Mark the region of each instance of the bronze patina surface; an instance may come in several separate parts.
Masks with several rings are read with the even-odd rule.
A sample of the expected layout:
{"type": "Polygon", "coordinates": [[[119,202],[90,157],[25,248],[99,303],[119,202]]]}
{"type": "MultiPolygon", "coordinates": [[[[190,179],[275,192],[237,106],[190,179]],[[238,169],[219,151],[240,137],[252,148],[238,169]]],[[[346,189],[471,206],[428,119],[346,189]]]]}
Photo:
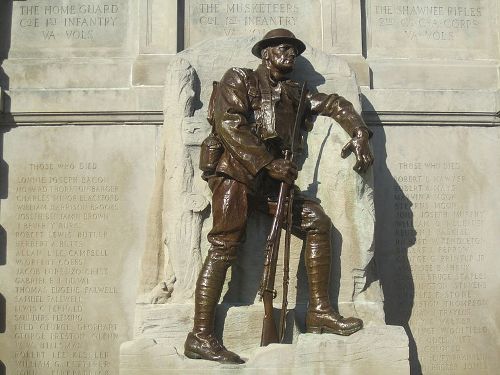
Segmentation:
{"type": "MultiPolygon", "coordinates": [[[[244,363],[238,355],[229,351],[219,342],[214,333],[215,310],[221,294],[227,271],[237,256],[237,249],[243,241],[250,207],[274,216],[281,184],[292,186],[297,176],[298,166],[285,155],[285,150],[293,152],[300,148],[302,141],[301,132],[310,130],[311,116],[320,115],[333,118],[353,138],[344,146],[341,156],[345,158],[352,152],[356,155],[355,171],[364,172],[374,163],[369,144],[371,133],[351,103],[339,95],[308,92],[305,101],[306,108],[300,130],[294,131],[302,85],[287,78],[293,70],[296,59],[307,47],[289,31],[282,28],[269,31],[252,49],[252,53],[263,60],[256,70],[244,68],[230,68],[216,86],[210,102],[208,119],[213,126],[213,132],[202,147],[201,168],[213,194],[212,201],[213,226],[208,236],[211,245],[196,284],[194,326],[185,343],[185,355],[190,358],[199,358],[229,363],[244,363]]],[[[361,329],[364,323],[356,317],[343,318],[330,304],[328,288],[331,260],[330,232],[332,223],[319,204],[296,191],[290,212],[293,231],[300,234],[305,242],[304,256],[309,288],[309,301],[306,319],[306,332],[349,335],[361,329]]]]}

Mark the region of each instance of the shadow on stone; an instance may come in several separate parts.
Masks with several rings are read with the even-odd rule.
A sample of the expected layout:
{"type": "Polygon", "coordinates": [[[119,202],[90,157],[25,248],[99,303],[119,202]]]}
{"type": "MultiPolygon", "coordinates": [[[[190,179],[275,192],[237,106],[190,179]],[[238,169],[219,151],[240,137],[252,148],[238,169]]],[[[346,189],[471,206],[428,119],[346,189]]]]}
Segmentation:
{"type": "Polygon", "coordinates": [[[7,247],[7,234],[5,229],[0,224],[0,266],[5,265],[6,265],[7,257],[6,251],[7,247]]]}
{"type": "MultiPolygon", "coordinates": [[[[320,149],[316,163],[312,181],[307,188],[306,195],[318,199],[319,202],[322,202],[317,197],[319,185],[322,182],[318,181],[318,176],[320,163],[322,158],[325,145],[330,136],[333,124],[332,123],[329,127],[327,132],[321,144],[320,149]]],[[[308,156],[307,140],[308,136],[308,131],[304,135],[304,143],[305,145],[303,153],[298,161],[299,168],[301,168],[305,160],[308,156]]]]}
{"type": "Polygon", "coordinates": [[[219,340],[223,343],[223,335],[225,326],[225,322],[228,314],[229,309],[232,307],[231,304],[224,303],[220,303],[217,305],[216,312],[215,334],[219,340]]]}
{"type": "Polygon", "coordinates": [[[6,302],[5,298],[1,293],[0,296],[0,333],[5,333],[6,327],[6,302]]]}
{"type": "Polygon", "coordinates": [[[1,66],[4,60],[8,58],[8,54],[10,49],[11,41],[12,8],[12,1],[2,1],[0,4],[0,87],[4,90],[9,90],[9,77],[5,73],[1,66]]]}
{"type": "MultiPolygon", "coordinates": [[[[9,167],[3,158],[3,134],[11,129],[8,127],[3,127],[0,121],[0,209],[1,207],[1,200],[7,199],[8,195],[9,173],[9,167]]],[[[7,252],[7,235],[6,231],[3,226],[0,225],[0,266],[6,264],[7,252]]],[[[6,121],[10,122],[14,120],[8,120],[11,116],[8,114],[3,116],[6,121]]]]}
{"type": "Polygon", "coordinates": [[[317,72],[311,62],[303,56],[299,56],[296,60],[295,69],[290,76],[291,79],[300,82],[304,81],[304,77],[307,77],[307,86],[310,91],[315,93],[318,92],[317,87],[325,83],[326,81],[325,77],[321,73],[317,72]]]}
{"type": "MultiPolygon", "coordinates": [[[[183,22],[179,22],[177,28],[176,32],[177,36],[177,52],[184,50],[185,46],[184,24],[183,22]]],[[[185,0],[180,0],[178,1],[177,2],[177,14],[178,20],[184,20],[185,18],[185,0]]]]}
{"type": "MultiPolygon", "coordinates": [[[[387,155],[385,146],[386,142],[385,132],[381,122],[377,119],[371,123],[374,133],[373,144],[375,159],[375,180],[374,199],[376,216],[375,237],[376,248],[375,253],[376,268],[384,293],[384,308],[386,324],[402,326],[408,336],[409,342],[409,356],[411,375],[418,375],[422,374],[421,366],[418,355],[418,349],[409,324],[413,308],[415,291],[411,267],[408,257],[409,248],[416,242],[416,232],[413,222],[412,202],[404,193],[401,187],[391,173],[386,164],[387,155]],[[405,222],[404,228],[395,226],[396,220],[405,222]],[[395,215],[405,215],[402,219],[395,215]]],[[[369,102],[365,99],[365,108],[369,102]]]]}
{"type": "Polygon", "coordinates": [[[251,212],[249,216],[246,230],[247,236],[245,242],[239,250],[238,257],[230,269],[231,275],[228,290],[223,298],[222,303],[241,305],[253,305],[259,289],[263,271],[264,259],[264,251],[267,235],[271,227],[271,218],[259,212],[251,212]]]}
{"type": "MultiPolygon", "coordinates": [[[[0,4],[0,86],[1,94],[0,99],[3,103],[0,103],[0,200],[7,199],[8,193],[8,183],[9,169],[7,164],[3,158],[3,134],[9,131],[11,127],[15,125],[10,112],[11,105],[10,100],[10,96],[5,93],[5,90],[8,90],[10,85],[9,78],[2,66],[4,60],[8,58],[11,42],[12,6],[12,1],[2,1],[0,4]]],[[[6,264],[7,234],[4,228],[0,225],[0,266],[6,264]]],[[[0,313],[5,312],[3,309],[0,313]]],[[[0,318],[4,318],[1,314],[0,318]]],[[[0,371],[1,374],[1,366],[0,371]]]]}
{"type": "Polygon", "coordinates": [[[367,56],[367,23],[366,4],[366,0],[360,0],[361,18],[361,34],[362,52],[362,56],[366,58],[367,56]]]}
{"type": "Polygon", "coordinates": [[[4,145],[3,134],[11,129],[6,127],[4,128],[0,127],[0,199],[7,199],[8,195],[8,185],[9,167],[3,158],[3,143],[4,145]]]}
{"type": "Polygon", "coordinates": [[[343,242],[343,238],[341,233],[333,225],[331,229],[332,258],[331,262],[330,279],[330,301],[333,307],[338,311],[338,298],[340,291],[341,269],[341,257],[343,242]]]}
{"type": "Polygon", "coordinates": [[[297,283],[295,299],[295,312],[294,317],[295,321],[295,325],[299,330],[301,332],[305,332],[305,316],[308,300],[308,291],[307,276],[305,267],[304,252],[305,244],[303,241],[296,275],[297,283]]]}

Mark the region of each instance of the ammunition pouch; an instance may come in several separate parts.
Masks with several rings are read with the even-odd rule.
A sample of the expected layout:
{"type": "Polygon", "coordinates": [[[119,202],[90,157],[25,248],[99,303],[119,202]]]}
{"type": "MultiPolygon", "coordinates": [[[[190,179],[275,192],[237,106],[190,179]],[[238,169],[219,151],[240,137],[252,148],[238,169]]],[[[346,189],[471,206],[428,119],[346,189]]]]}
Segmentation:
{"type": "Polygon", "coordinates": [[[215,133],[211,133],[201,144],[200,156],[199,167],[203,172],[203,176],[204,178],[214,174],[218,163],[221,157],[224,150],[223,145],[215,133]]]}
{"type": "Polygon", "coordinates": [[[215,133],[214,130],[214,107],[217,94],[218,82],[214,80],[212,93],[209,101],[207,119],[212,127],[211,133],[208,136],[201,144],[199,167],[203,172],[202,178],[206,179],[215,173],[216,168],[224,150],[223,144],[215,133]]]}

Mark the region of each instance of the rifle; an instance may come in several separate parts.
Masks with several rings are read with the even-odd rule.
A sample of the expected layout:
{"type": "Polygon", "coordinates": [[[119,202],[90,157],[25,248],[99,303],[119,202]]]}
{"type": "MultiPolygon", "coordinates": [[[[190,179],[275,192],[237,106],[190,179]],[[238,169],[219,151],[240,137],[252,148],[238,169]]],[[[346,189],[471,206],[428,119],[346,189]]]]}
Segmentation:
{"type": "MultiPolygon", "coordinates": [[[[277,343],[282,341],[284,336],[285,331],[287,300],[289,277],[289,261],[292,218],[293,192],[293,186],[281,181],[276,209],[271,229],[266,242],[265,253],[264,269],[259,290],[260,299],[264,304],[264,314],[261,338],[261,346],[266,346],[271,343],[277,343]],[[287,224],[285,242],[284,271],[283,280],[283,297],[280,321],[280,329],[279,336],[273,316],[273,299],[277,296],[274,287],[281,232],[285,217],[285,203],[288,199],[287,213],[287,224]]],[[[306,88],[306,82],[304,82],[301,89],[301,94],[298,108],[293,130],[290,149],[284,150],[284,159],[293,161],[293,147],[296,130],[302,120],[305,108],[306,88]]]]}

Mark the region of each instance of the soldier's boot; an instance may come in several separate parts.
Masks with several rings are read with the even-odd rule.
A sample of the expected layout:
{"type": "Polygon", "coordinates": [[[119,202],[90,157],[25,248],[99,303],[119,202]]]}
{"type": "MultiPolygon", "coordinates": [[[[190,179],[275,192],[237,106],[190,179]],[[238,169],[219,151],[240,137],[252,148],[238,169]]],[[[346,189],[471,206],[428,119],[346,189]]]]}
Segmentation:
{"type": "Polygon", "coordinates": [[[195,307],[194,326],[193,331],[188,334],[184,347],[184,353],[186,357],[193,359],[202,359],[226,363],[241,364],[245,362],[236,354],[226,349],[219,341],[214,333],[216,308],[221,294],[225,279],[227,270],[230,265],[229,261],[217,255],[215,251],[210,251],[200,272],[197,282],[195,294],[195,307]]]}
{"type": "Polygon", "coordinates": [[[309,304],[306,316],[306,331],[309,333],[330,333],[342,335],[350,335],[363,328],[363,323],[361,319],[350,317],[345,318],[332,308],[330,303],[328,290],[329,286],[330,264],[331,260],[330,251],[330,240],[329,235],[309,233],[306,240],[305,261],[309,285],[309,304]]]}

